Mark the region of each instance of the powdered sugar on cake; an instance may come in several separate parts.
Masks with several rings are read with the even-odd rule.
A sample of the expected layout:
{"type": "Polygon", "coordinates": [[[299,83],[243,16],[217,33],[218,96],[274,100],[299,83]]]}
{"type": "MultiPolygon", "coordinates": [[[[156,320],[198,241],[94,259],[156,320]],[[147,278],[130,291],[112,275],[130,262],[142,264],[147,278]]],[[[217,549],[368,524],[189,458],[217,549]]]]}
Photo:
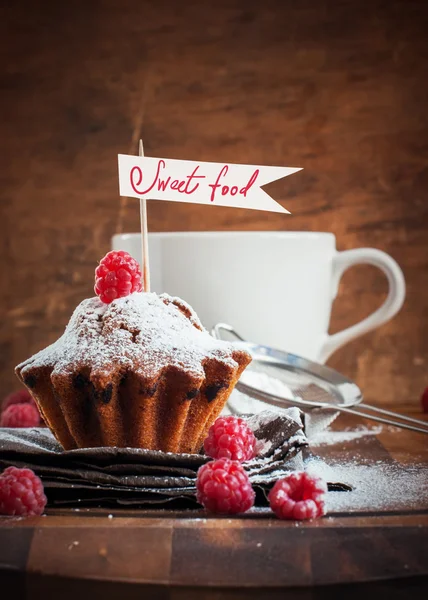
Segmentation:
{"type": "Polygon", "coordinates": [[[21,365],[24,376],[26,367],[54,366],[53,374],[70,372],[88,365],[93,375],[107,375],[113,364],[124,371],[131,368],[147,377],[154,376],[167,366],[176,366],[195,376],[204,377],[203,362],[211,357],[236,369],[237,363],[231,358],[235,348],[229,343],[214,339],[202,326],[193,309],[180,299],[164,294],[138,292],[116,300],[109,304],[104,304],[96,297],[85,300],[76,308],[64,333],[58,341],[40,352],[21,365]]]}

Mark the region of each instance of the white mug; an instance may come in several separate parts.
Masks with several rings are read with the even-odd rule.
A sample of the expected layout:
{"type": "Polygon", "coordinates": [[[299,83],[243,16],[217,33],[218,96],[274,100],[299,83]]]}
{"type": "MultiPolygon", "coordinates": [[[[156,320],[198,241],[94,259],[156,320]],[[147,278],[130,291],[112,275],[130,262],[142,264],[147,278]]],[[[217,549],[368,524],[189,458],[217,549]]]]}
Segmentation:
{"type": "MultiPolygon", "coordinates": [[[[362,248],[338,252],[335,245],[335,236],[330,233],[303,232],[176,232],[174,233],[149,233],[149,251],[152,292],[164,292],[183,298],[195,309],[202,322],[209,329],[218,322],[228,323],[246,340],[278,348],[323,363],[339,348],[351,340],[383,324],[392,318],[402,306],[405,295],[405,284],[403,274],[396,261],[383,251],[370,248],[362,248]],[[340,277],[351,265],[368,264],[376,266],[386,275],[389,285],[388,297],[381,307],[357,324],[332,335],[328,334],[332,304],[337,293],[340,277]]],[[[112,237],[113,250],[125,250],[141,263],[141,234],[119,234],[112,237]]]]}

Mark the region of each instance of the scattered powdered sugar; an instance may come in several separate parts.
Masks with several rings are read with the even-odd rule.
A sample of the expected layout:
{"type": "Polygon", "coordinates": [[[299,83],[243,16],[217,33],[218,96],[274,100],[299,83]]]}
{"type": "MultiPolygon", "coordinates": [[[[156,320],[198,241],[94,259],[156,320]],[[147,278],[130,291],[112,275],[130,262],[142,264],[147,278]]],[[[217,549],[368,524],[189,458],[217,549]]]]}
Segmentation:
{"type": "Polygon", "coordinates": [[[336,492],[332,491],[327,494],[327,511],[335,512],[389,510],[398,510],[424,507],[428,509],[428,466],[420,464],[403,465],[393,462],[380,461],[363,463],[355,459],[351,461],[329,461],[328,465],[322,459],[312,458],[306,464],[306,469],[308,473],[318,476],[331,483],[343,483],[352,487],[352,491],[342,492],[336,492]]]}
{"type": "Polygon", "coordinates": [[[134,368],[148,376],[155,376],[166,365],[175,365],[196,376],[205,377],[202,363],[205,358],[214,358],[236,369],[237,364],[232,358],[234,348],[230,343],[215,339],[202,327],[197,316],[189,306],[178,298],[173,298],[166,294],[145,293],[141,292],[117,299],[110,304],[104,304],[96,297],[85,300],[76,308],[64,333],[59,340],[21,365],[23,377],[26,367],[45,366],[54,366],[54,373],[74,372],[76,365],[90,368],[93,376],[108,374],[112,364],[123,370],[134,368]]]}
{"type": "Polygon", "coordinates": [[[323,445],[332,445],[357,440],[364,437],[377,435],[382,432],[382,426],[377,426],[370,428],[364,426],[360,426],[354,429],[347,429],[343,431],[334,431],[329,429],[315,433],[314,435],[309,437],[310,446],[315,447],[323,445]]]}

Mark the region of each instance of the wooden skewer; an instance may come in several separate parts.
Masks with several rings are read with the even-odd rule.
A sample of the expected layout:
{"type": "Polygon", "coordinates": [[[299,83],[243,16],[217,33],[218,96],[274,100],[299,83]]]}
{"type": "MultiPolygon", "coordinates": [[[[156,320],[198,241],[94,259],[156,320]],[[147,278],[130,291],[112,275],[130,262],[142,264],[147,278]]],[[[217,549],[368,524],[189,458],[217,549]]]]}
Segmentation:
{"type": "MultiPolygon", "coordinates": [[[[145,292],[150,292],[150,276],[149,261],[148,238],[147,215],[147,204],[145,198],[140,198],[140,220],[141,226],[142,248],[142,268],[143,288],[145,292]]],[[[139,145],[139,156],[143,158],[144,154],[143,142],[140,138],[139,145]]]]}

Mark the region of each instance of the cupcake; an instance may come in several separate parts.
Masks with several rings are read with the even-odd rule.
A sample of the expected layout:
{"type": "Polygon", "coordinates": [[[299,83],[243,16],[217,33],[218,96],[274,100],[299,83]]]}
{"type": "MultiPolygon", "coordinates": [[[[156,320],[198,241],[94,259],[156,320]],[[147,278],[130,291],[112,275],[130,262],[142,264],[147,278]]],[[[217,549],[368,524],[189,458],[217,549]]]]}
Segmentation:
{"type": "Polygon", "coordinates": [[[110,300],[116,293],[110,292],[109,304],[97,297],[85,300],[76,308],[63,335],[53,344],[17,366],[16,374],[33,395],[47,424],[65,449],[102,446],[135,447],[182,453],[194,453],[199,451],[209,428],[221,411],[240,375],[251,359],[248,352],[235,348],[232,344],[214,339],[203,327],[193,309],[179,298],[137,291],[129,293],[129,285],[124,296],[110,300]]]}

